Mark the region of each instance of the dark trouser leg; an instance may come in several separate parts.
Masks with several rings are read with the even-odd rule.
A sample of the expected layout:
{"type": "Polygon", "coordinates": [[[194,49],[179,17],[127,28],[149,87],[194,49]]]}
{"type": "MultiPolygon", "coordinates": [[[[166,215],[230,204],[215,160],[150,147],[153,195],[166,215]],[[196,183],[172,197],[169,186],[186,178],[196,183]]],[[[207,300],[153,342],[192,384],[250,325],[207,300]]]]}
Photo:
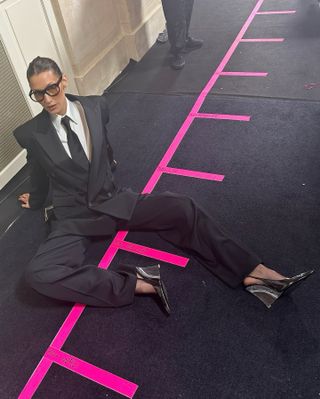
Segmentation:
{"type": "Polygon", "coordinates": [[[186,24],[186,40],[188,39],[189,35],[189,30],[191,19],[193,9],[194,1],[195,0],[185,0],[185,6],[186,24]]]}
{"type": "Polygon", "coordinates": [[[209,270],[223,281],[230,286],[234,287],[240,284],[243,280],[261,261],[258,257],[245,249],[239,244],[230,238],[218,227],[210,216],[193,202],[192,198],[170,193],[162,193],[164,194],[142,196],[136,206],[131,219],[124,227],[130,230],[151,231],[157,230],[160,236],[173,244],[190,252],[198,258],[209,270]]]}
{"type": "Polygon", "coordinates": [[[133,302],[134,293],[136,282],[135,270],[121,265],[116,272],[109,270],[104,270],[99,268],[93,264],[83,264],[85,257],[85,253],[89,240],[83,237],[70,235],[58,236],[51,234],[48,238],[40,247],[37,253],[28,266],[25,274],[27,282],[37,291],[47,296],[61,300],[75,302],[95,306],[107,306],[114,307],[126,305],[133,302]]]}
{"type": "Polygon", "coordinates": [[[188,31],[192,12],[193,2],[195,0],[162,0],[163,9],[167,24],[167,28],[169,40],[171,47],[171,51],[173,54],[177,54],[183,50],[185,46],[188,35],[188,31]]]}

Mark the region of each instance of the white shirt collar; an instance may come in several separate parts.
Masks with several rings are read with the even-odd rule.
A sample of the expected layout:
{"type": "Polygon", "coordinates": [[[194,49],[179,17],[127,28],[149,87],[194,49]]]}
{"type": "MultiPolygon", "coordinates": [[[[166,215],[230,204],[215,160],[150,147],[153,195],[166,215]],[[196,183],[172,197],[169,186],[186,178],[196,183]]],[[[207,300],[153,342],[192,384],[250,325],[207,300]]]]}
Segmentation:
{"type": "Polygon", "coordinates": [[[59,126],[61,124],[61,120],[64,116],[68,116],[73,123],[77,124],[77,110],[76,105],[67,98],[66,97],[67,105],[67,109],[65,115],[50,114],[51,119],[53,123],[55,126],[59,126]]]}

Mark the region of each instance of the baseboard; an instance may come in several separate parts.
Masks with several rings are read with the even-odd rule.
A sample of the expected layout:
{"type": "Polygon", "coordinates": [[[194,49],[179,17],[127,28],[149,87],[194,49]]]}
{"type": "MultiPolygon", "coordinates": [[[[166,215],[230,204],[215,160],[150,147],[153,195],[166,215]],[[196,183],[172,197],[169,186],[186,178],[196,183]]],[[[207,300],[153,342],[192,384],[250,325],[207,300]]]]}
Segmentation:
{"type": "Polygon", "coordinates": [[[23,167],[26,163],[26,152],[27,151],[23,150],[0,172],[0,190],[2,190],[8,183],[23,167]]]}

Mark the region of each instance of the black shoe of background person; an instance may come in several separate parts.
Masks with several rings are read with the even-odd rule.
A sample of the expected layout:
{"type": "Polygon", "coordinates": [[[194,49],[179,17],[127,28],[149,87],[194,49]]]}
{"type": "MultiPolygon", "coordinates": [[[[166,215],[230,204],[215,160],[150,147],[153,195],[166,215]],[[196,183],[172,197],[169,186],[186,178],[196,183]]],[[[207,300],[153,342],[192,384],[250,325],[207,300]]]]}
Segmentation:
{"type": "Polygon", "coordinates": [[[174,54],[170,64],[171,67],[176,70],[181,70],[185,65],[185,60],[183,56],[179,53],[178,54],[174,54]]]}
{"type": "Polygon", "coordinates": [[[160,277],[160,264],[144,267],[136,267],[137,275],[138,273],[138,278],[142,278],[145,281],[150,284],[154,287],[157,294],[160,298],[163,306],[168,315],[171,313],[166,287],[160,277]]]}
{"type": "Polygon", "coordinates": [[[199,39],[194,39],[196,38],[189,37],[183,50],[184,54],[185,53],[195,50],[200,49],[203,45],[203,40],[199,39]]]}

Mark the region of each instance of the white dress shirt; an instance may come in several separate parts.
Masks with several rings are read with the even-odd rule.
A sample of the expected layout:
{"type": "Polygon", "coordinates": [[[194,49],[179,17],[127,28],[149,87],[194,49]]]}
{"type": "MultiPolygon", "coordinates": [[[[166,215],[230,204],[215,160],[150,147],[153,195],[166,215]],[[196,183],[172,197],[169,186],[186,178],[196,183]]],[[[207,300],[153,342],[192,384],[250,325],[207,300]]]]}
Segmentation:
{"type": "Polygon", "coordinates": [[[83,124],[81,118],[80,113],[77,107],[74,103],[67,99],[67,110],[65,115],[50,114],[52,122],[55,128],[64,148],[71,159],[71,154],[69,148],[67,140],[67,135],[65,127],[61,124],[61,120],[64,116],[68,116],[70,120],[70,125],[72,130],[76,133],[83,148],[88,158],[88,148],[86,140],[85,135],[83,124]]]}

